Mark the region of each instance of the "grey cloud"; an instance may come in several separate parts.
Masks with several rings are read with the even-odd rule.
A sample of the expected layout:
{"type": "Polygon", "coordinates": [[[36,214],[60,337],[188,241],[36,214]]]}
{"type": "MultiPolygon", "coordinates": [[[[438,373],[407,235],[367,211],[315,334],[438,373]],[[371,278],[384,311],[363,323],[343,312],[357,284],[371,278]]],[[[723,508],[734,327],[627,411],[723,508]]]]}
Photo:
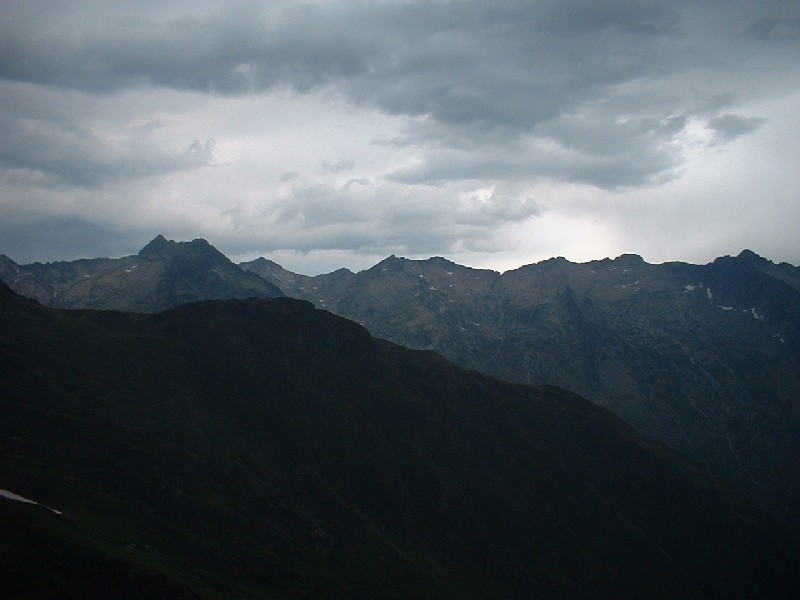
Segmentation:
{"type": "Polygon", "coordinates": [[[348,180],[345,184],[342,189],[345,191],[349,190],[352,186],[369,186],[371,183],[369,179],[361,177],[355,177],[357,178],[352,178],[348,180]]]}
{"type": "MultiPolygon", "coordinates": [[[[660,80],[736,58],[757,70],[760,55],[751,48],[738,48],[735,39],[714,23],[715,4],[627,0],[497,1],[469,0],[443,3],[413,2],[374,4],[350,3],[248,3],[237,9],[204,4],[152,6],[150,10],[100,20],[84,18],[100,5],[67,6],[45,12],[30,3],[7,3],[0,38],[0,78],[105,93],[146,85],[235,95],[257,93],[283,85],[301,93],[330,85],[355,103],[391,114],[422,118],[409,125],[408,135],[375,142],[397,148],[418,145],[437,153],[441,148],[476,148],[471,164],[487,157],[480,149],[488,140],[503,153],[514,153],[521,137],[538,135],[578,154],[577,164],[560,167],[548,156],[530,155],[525,165],[494,159],[478,170],[488,178],[500,178],[510,171],[546,178],[578,176],[581,181],[607,186],[647,183],[669,177],[680,165],[681,157],[667,147],[688,114],[699,104],[726,93],[735,101],[736,91],[705,88],[702,81],[692,82],[695,96],[689,107],[679,94],[670,94],[654,112],[653,96],[664,87],[660,80]],[[650,89],[652,94],[617,102],[631,81],[650,89]],[[607,98],[606,110],[596,110],[597,98],[607,98]],[[591,175],[595,165],[608,171],[591,175]],[[637,163],[627,168],[622,159],[637,163]]],[[[734,3],[732,11],[752,40],[792,36],[797,18],[781,3],[734,3]]]]}
{"type": "Polygon", "coordinates": [[[0,172],[16,172],[29,173],[53,186],[66,184],[83,187],[95,187],[109,182],[150,177],[178,171],[189,170],[209,164],[213,159],[214,140],[203,141],[195,140],[183,147],[165,148],[148,136],[159,127],[148,126],[131,129],[126,136],[114,138],[99,134],[77,117],[67,113],[57,117],[50,113],[51,107],[26,106],[21,103],[6,109],[0,130],[4,143],[0,148],[0,172]]]}
{"type": "Polygon", "coordinates": [[[397,149],[404,148],[416,145],[418,141],[417,137],[408,135],[404,136],[397,136],[390,139],[376,139],[371,141],[369,145],[388,147],[397,149]]]}
{"type": "Polygon", "coordinates": [[[203,10],[202,3],[185,5],[179,14],[143,11],[134,18],[121,17],[112,12],[104,21],[92,14],[97,5],[38,8],[27,3],[12,2],[5,7],[0,46],[0,76],[8,80],[32,82],[101,93],[148,85],[227,94],[238,94],[267,89],[278,83],[286,83],[302,91],[321,85],[335,77],[346,77],[364,68],[361,50],[346,37],[340,37],[341,26],[332,25],[336,15],[303,14],[303,7],[285,9],[280,23],[270,25],[266,14],[253,3],[235,9],[214,7],[203,10]]]}
{"type": "Polygon", "coordinates": [[[352,170],[355,165],[355,160],[351,159],[342,159],[334,163],[327,161],[321,163],[322,168],[327,171],[334,174],[339,173],[345,171],[352,170]]]}
{"type": "Polygon", "coordinates": [[[673,6],[664,2],[632,2],[628,0],[615,0],[598,3],[589,3],[571,0],[559,2],[550,2],[543,21],[544,25],[562,34],[583,35],[590,33],[609,30],[617,34],[661,34],[672,33],[679,28],[679,20],[673,6]]]}
{"type": "Polygon", "coordinates": [[[468,152],[445,149],[429,152],[417,164],[386,174],[386,180],[401,184],[438,186],[448,181],[504,180],[521,182],[546,176],[558,180],[578,182],[609,189],[632,186],[652,185],[677,176],[682,165],[678,151],[667,144],[651,145],[648,138],[628,137],[629,146],[624,146],[625,137],[618,144],[609,139],[609,147],[596,150],[591,146],[602,142],[597,130],[587,130],[586,139],[572,145],[551,138],[544,141],[534,140],[528,146],[516,145],[512,148],[494,147],[468,152]]]}
{"type": "Polygon", "coordinates": [[[442,254],[454,248],[489,248],[500,244],[494,237],[499,227],[508,222],[521,221],[540,215],[544,209],[537,201],[510,188],[498,189],[488,196],[472,196],[463,201],[446,190],[440,190],[431,195],[417,195],[414,190],[381,185],[352,185],[352,180],[340,187],[297,180],[292,186],[289,198],[279,203],[268,202],[261,215],[242,218],[243,235],[247,235],[250,228],[269,228],[269,242],[275,249],[290,248],[306,251],[315,249],[390,252],[417,254],[442,254]]]}
{"type": "Polygon", "coordinates": [[[751,23],[746,29],[746,33],[759,39],[782,42],[788,42],[797,43],[800,39],[800,18],[788,18],[768,17],[759,19],[751,23]]]}
{"type": "Polygon", "coordinates": [[[0,239],[3,243],[3,252],[11,253],[10,258],[19,264],[50,261],[54,255],[60,260],[75,260],[80,258],[109,257],[117,257],[133,253],[156,234],[149,232],[143,232],[125,228],[113,227],[81,218],[73,217],[56,217],[21,219],[7,218],[0,220],[0,239]]]}
{"type": "Polygon", "coordinates": [[[378,5],[293,5],[273,14],[253,8],[230,11],[197,10],[179,17],[156,14],[151,18],[109,20],[108,26],[73,15],[51,15],[47,22],[19,23],[15,11],[8,9],[0,50],[0,75],[7,79],[38,82],[91,91],[111,91],[145,84],[226,93],[248,93],[284,83],[302,91],[334,81],[355,98],[396,114],[428,114],[445,123],[482,123],[486,125],[528,126],[557,113],[565,100],[573,102],[595,87],[652,72],[655,66],[668,72],[685,58],[680,51],[651,43],[650,38],[677,28],[678,16],[657,2],[523,2],[507,0],[500,2],[410,3],[378,5]],[[668,21],[670,26],[653,26],[668,21]]]}
{"type": "Polygon", "coordinates": [[[489,225],[501,222],[523,221],[529,218],[540,216],[545,209],[534,198],[508,193],[495,189],[489,197],[471,196],[468,202],[463,206],[454,220],[463,224],[484,225],[489,225]]]}
{"type": "Polygon", "coordinates": [[[749,117],[728,113],[719,115],[712,118],[708,121],[708,125],[714,134],[714,143],[722,143],[753,132],[765,122],[763,118],[749,117]]]}

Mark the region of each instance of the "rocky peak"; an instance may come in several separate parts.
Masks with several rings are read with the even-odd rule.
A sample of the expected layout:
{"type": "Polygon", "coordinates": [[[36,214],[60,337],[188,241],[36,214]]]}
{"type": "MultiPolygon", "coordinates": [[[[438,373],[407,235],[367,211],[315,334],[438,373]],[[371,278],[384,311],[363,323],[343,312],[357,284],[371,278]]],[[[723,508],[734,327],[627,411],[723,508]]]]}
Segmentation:
{"type": "Polygon", "coordinates": [[[738,257],[740,258],[757,259],[762,260],[762,257],[760,256],[756,253],[749,249],[744,249],[739,253],[738,257]]]}
{"type": "Polygon", "coordinates": [[[397,257],[396,255],[392,254],[367,270],[370,271],[374,270],[377,271],[386,271],[384,270],[401,271],[409,263],[408,259],[401,257],[397,257]]]}
{"type": "Polygon", "coordinates": [[[141,258],[149,260],[165,260],[170,263],[184,265],[192,263],[196,263],[208,266],[213,264],[226,263],[232,264],[228,259],[205,239],[200,238],[187,242],[176,242],[172,240],[168,240],[162,235],[158,235],[138,253],[141,258]]]}
{"type": "Polygon", "coordinates": [[[645,264],[643,257],[637,254],[629,253],[623,253],[615,259],[615,263],[621,264],[625,266],[633,266],[645,264]]]}
{"type": "Polygon", "coordinates": [[[174,241],[166,239],[163,235],[159,234],[150,242],[139,251],[139,257],[151,259],[165,256],[174,250],[178,244],[174,241]]]}

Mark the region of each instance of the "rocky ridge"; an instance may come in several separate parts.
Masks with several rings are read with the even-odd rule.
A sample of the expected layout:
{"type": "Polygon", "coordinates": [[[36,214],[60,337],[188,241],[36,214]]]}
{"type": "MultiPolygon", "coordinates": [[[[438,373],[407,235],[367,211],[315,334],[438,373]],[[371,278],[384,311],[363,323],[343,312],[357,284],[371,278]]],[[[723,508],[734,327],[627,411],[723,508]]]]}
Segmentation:
{"type": "Polygon", "coordinates": [[[70,262],[38,263],[18,265],[6,256],[0,256],[0,277],[19,293],[56,308],[86,308],[140,312],[156,312],[192,301],[214,299],[281,296],[278,288],[261,278],[242,270],[205,240],[199,239],[189,242],[174,242],[159,235],[135,255],[115,259],[109,258],[85,259],[70,262]]]}

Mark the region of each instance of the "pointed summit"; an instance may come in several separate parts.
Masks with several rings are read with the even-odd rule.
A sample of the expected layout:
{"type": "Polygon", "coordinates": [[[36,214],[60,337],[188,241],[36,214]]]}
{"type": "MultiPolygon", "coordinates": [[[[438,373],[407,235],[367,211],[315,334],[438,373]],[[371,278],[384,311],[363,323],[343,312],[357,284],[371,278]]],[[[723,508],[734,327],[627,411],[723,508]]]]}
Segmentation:
{"type": "Polygon", "coordinates": [[[743,258],[750,258],[755,257],[760,258],[760,256],[756,253],[751,250],[746,248],[747,249],[743,249],[739,254],[738,257],[743,258]]]}
{"type": "Polygon", "coordinates": [[[29,296],[45,304],[59,308],[89,308],[144,312],[156,312],[194,301],[217,299],[282,296],[282,292],[276,285],[238,267],[207,241],[201,238],[188,242],[175,242],[159,234],[135,255],[114,259],[84,259],[80,261],[21,267],[0,261],[0,274],[13,273],[12,281],[19,280],[18,287],[29,296]]]}
{"type": "Polygon", "coordinates": [[[770,262],[756,253],[749,249],[745,249],[738,254],[737,258],[746,260],[753,264],[760,264],[770,262]]]}
{"type": "Polygon", "coordinates": [[[172,249],[174,249],[177,245],[176,241],[167,240],[163,235],[159,234],[150,242],[139,251],[139,256],[143,258],[155,258],[164,255],[172,249]]]}

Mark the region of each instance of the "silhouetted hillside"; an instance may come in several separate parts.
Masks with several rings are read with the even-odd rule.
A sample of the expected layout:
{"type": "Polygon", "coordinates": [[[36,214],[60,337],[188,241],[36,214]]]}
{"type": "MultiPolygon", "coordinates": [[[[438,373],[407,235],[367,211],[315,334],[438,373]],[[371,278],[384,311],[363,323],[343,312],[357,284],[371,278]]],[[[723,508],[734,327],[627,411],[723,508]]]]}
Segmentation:
{"type": "Polygon", "coordinates": [[[607,411],[561,389],[510,384],[458,368],[433,353],[409,350],[373,338],[361,326],[288,298],[199,302],[155,315],[53,310],[22,298],[0,284],[0,480],[5,488],[43,504],[37,506],[0,498],[4,592],[15,598],[131,597],[202,598],[560,598],[567,597],[760,598],[795,597],[800,556],[797,546],[705,471],[639,436],[607,411]]]}

